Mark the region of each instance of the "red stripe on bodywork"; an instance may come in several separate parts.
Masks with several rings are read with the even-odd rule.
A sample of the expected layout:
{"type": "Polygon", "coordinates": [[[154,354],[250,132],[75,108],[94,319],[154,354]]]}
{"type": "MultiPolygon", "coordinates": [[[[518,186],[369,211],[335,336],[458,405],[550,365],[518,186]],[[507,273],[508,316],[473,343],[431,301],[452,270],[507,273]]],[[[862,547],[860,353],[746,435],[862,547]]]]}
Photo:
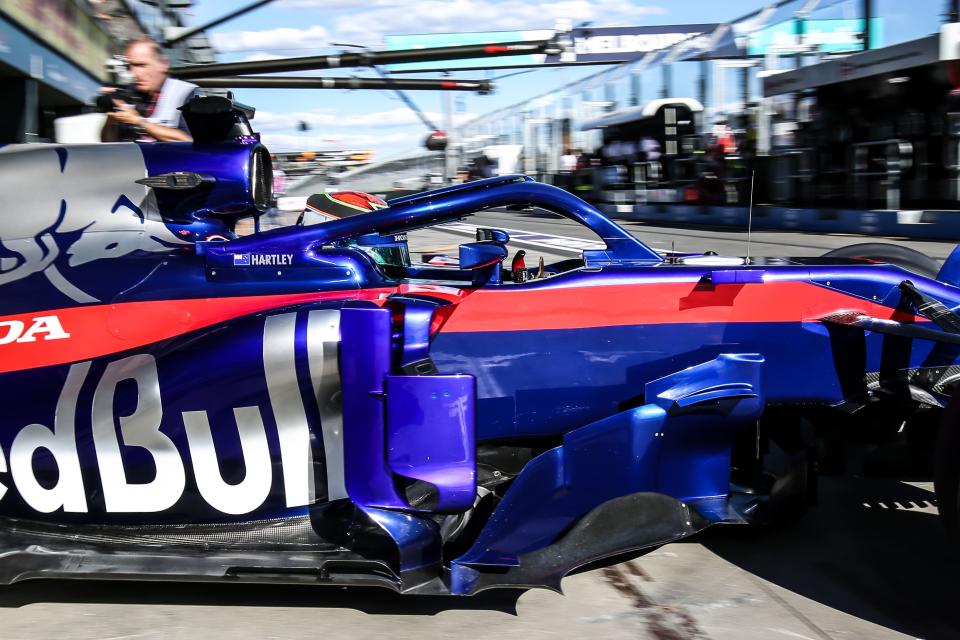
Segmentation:
{"type": "MultiPolygon", "coordinates": [[[[0,323],[21,323],[29,328],[37,317],[55,316],[69,338],[45,340],[46,335],[37,335],[35,341],[0,344],[0,373],[68,363],[118,353],[254,313],[296,305],[326,301],[365,300],[382,305],[391,293],[413,293],[441,298],[453,303],[436,318],[440,332],[489,332],[587,328],[649,324],[818,321],[823,316],[843,310],[859,311],[876,318],[915,322],[916,316],[805,282],[775,282],[760,284],[727,284],[708,286],[685,282],[501,290],[489,289],[474,290],[430,285],[403,285],[393,288],[217,298],[148,301],[66,308],[0,317],[0,323]]],[[[4,325],[0,324],[0,339],[5,338],[4,325]]]]}
{"type": "Polygon", "coordinates": [[[507,291],[479,290],[463,298],[441,328],[440,332],[486,332],[564,329],[651,324],[776,322],[818,321],[822,316],[841,310],[858,310],[874,317],[910,322],[915,321],[914,315],[898,313],[893,309],[809,283],[788,281],[751,284],[724,284],[709,286],[688,282],[654,283],[507,291]]]}
{"type": "MultiPolygon", "coordinates": [[[[306,303],[340,300],[377,300],[392,292],[391,288],[273,295],[135,302],[67,308],[0,317],[0,322],[20,321],[28,328],[36,317],[55,316],[69,338],[45,340],[46,335],[38,335],[34,341],[0,344],[0,373],[67,363],[99,357],[149,344],[253,313],[306,303]]],[[[0,330],[0,338],[6,337],[0,330]]]]}

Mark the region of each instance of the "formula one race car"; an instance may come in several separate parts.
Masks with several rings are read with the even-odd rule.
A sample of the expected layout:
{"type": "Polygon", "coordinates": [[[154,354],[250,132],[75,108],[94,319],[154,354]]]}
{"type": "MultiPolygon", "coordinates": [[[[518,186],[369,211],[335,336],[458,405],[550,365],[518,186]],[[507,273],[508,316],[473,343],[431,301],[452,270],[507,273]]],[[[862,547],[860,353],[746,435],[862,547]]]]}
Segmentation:
{"type": "MultiPolygon", "coordinates": [[[[359,215],[235,236],[235,224],[269,207],[270,159],[248,126],[251,113],[223,99],[198,97],[185,108],[196,143],[8,146],[0,149],[0,571],[0,584],[41,577],[292,581],[386,586],[402,592],[468,594],[502,586],[559,588],[560,579],[575,567],[691,535],[712,523],[759,522],[803,507],[811,486],[812,451],[822,433],[854,424],[908,429],[944,410],[960,377],[960,252],[952,255],[935,279],[888,264],[846,258],[741,260],[709,255],[659,255],[579,198],[522,176],[498,177],[399,198],[359,215]],[[510,238],[502,229],[479,229],[476,240],[461,244],[455,267],[411,263],[403,246],[408,231],[515,206],[540,207],[593,230],[603,246],[541,268],[506,268],[510,238]],[[377,253],[377,237],[397,251],[377,253]]],[[[957,528],[956,427],[947,422],[938,490],[947,525],[957,528]]]]}

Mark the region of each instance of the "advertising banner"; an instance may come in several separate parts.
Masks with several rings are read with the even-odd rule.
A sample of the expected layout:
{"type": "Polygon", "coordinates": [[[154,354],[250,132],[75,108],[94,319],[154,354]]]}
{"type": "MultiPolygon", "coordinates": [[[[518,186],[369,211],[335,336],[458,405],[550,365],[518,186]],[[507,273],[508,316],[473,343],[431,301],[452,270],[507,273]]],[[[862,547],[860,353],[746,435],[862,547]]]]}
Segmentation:
{"type": "MultiPolygon", "coordinates": [[[[531,55],[478,58],[437,62],[411,63],[388,65],[386,70],[396,73],[409,72],[526,67],[575,64],[612,64],[639,59],[647,53],[663,49],[698,35],[712,33],[718,24],[705,24],[666,25],[635,27],[575,28],[570,33],[572,49],[557,55],[535,54],[531,55]]],[[[401,50],[451,46],[539,40],[549,39],[555,33],[551,30],[511,31],[437,34],[387,35],[384,41],[386,50],[401,50]]]]}
{"type": "Polygon", "coordinates": [[[719,26],[715,24],[686,24],[637,27],[618,27],[584,28],[572,29],[571,36],[574,44],[573,51],[554,56],[546,56],[546,63],[571,62],[588,64],[607,63],[617,63],[637,59],[647,53],[667,48],[694,37],[713,32],[719,26]]]}
{"type": "MultiPolygon", "coordinates": [[[[806,20],[802,23],[802,35],[798,37],[799,23],[795,20],[785,21],[748,34],[747,54],[752,55],[764,55],[773,47],[782,52],[789,52],[790,47],[798,44],[811,47],[820,52],[827,53],[849,53],[863,50],[864,19],[840,19],[806,20]]],[[[880,48],[884,46],[884,18],[871,18],[872,48],[880,48]]]]}

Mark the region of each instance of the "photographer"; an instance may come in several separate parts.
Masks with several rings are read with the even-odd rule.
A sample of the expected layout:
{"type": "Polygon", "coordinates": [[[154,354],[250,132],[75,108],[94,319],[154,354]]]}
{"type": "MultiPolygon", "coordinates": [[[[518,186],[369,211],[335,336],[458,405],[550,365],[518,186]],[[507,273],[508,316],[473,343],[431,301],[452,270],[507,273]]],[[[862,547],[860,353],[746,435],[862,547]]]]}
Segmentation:
{"type": "Polygon", "coordinates": [[[112,108],[107,114],[107,120],[101,132],[101,139],[105,142],[120,141],[164,142],[171,141],[193,141],[179,108],[195,93],[196,85],[168,77],[168,63],[159,45],[151,38],[144,36],[128,43],[125,53],[134,81],[133,91],[114,88],[104,89],[105,96],[116,93],[122,97],[112,99],[112,108]]]}

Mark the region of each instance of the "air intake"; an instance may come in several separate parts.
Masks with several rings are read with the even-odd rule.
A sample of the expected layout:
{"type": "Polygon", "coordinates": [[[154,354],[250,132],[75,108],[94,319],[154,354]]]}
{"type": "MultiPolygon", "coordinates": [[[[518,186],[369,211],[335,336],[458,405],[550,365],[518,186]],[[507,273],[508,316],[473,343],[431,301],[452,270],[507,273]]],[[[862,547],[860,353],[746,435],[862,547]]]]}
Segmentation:
{"type": "Polygon", "coordinates": [[[273,197],[272,188],[273,184],[272,163],[268,150],[262,146],[255,146],[252,151],[250,161],[250,196],[253,204],[259,211],[264,211],[272,205],[273,197]]]}

